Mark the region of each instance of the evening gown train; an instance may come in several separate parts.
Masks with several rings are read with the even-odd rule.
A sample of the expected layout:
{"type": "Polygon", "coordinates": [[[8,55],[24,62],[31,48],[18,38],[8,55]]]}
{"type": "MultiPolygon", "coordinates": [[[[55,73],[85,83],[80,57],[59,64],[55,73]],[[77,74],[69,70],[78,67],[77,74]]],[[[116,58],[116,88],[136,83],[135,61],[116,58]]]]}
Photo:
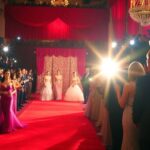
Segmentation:
{"type": "Polygon", "coordinates": [[[138,139],[138,129],[134,123],[133,124],[132,114],[133,102],[134,98],[129,98],[127,103],[124,109],[123,114],[122,125],[123,123],[123,138],[121,150],[139,150],[138,139]]]}
{"type": "MultiPolygon", "coordinates": [[[[14,131],[15,129],[24,127],[24,126],[18,119],[15,114],[14,109],[14,97],[12,94],[11,96],[6,94],[1,94],[0,105],[1,109],[0,118],[0,132],[2,133],[6,133],[14,131]]],[[[1,85],[1,89],[0,90],[3,91],[10,92],[8,91],[12,92],[13,91],[13,87],[11,85],[6,87],[3,85],[1,85]]]]}
{"type": "Polygon", "coordinates": [[[72,80],[72,84],[70,86],[67,90],[65,94],[64,100],[69,101],[74,101],[83,102],[84,100],[83,92],[82,91],[77,82],[78,78],[73,78],[72,80]]]}

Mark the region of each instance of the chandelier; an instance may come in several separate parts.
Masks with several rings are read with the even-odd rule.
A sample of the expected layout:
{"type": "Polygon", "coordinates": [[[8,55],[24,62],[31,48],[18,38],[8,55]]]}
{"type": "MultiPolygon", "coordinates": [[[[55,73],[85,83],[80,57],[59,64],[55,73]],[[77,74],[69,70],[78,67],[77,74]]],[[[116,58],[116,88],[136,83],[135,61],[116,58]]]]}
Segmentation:
{"type": "Polygon", "coordinates": [[[64,6],[65,7],[69,5],[69,1],[67,0],[51,0],[51,5],[56,6],[64,6]]]}
{"type": "Polygon", "coordinates": [[[130,0],[130,4],[129,13],[131,18],[135,21],[141,24],[141,26],[145,26],[150,25],[150,0],[130,0]]]}

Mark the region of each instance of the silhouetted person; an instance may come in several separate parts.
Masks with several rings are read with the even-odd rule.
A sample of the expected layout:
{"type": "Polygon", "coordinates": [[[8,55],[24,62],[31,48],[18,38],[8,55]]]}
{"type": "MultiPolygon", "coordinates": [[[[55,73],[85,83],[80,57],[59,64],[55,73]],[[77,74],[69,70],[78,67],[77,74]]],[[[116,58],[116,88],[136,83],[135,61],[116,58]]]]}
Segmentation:
{"type": "Polygon", "coordinates": [[[107,103],[108,113],[109,113],[110,125],[112,137],[112,150],[121,150],[122,138],[123,134],[122,127],[122,114],[123,110],[120,107],[117,101],[117,97],[114,86],[113,82],[111,82],[109,88],[106,99],[107,103]]]}
{"type": "Polygon", "coordinates": [[[139,129],[139,139],[140,149],[143,150],[150,150],[150,50],[149,50],[146,57],[147,57],[147,69],[149,73],[146,75],[138,79],[136,83],[136,91],[135,98],[133,106],[133,120],[136,125],[137,123],[137,125],[139,129]]]}
{"type": "Polygon", "coordinates": [[[84,103],[87,103],[88,98],[89,94],[89,84],[90,72],[89,68],[86,68],[86,71],[81,80],[81,81],[83,88],[84,99],[84,103]]]}

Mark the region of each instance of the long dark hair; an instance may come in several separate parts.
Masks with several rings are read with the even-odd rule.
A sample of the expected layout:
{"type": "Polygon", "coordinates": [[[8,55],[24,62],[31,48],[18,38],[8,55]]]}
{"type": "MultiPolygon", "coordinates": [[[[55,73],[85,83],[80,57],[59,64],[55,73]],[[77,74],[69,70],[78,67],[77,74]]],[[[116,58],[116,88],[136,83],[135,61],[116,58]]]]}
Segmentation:
{"type": "Polygon", "coordinates": [[[10,70],[9,69],[5,69],[3,72],[3,76],[4,74],[2,81],[3,83],[5,80],[5,74],[6,72],[10,72],[10,70]]]}

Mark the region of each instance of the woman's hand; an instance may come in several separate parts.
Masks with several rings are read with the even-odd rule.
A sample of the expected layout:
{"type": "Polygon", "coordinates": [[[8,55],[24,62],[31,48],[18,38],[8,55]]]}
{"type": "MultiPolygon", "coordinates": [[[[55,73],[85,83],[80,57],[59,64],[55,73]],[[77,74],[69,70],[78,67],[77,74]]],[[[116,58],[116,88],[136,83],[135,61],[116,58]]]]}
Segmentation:
{"type": "Polygon", "coordinates": [[[115,82],[114,87],[117,95],[117,93],[120,93],[120,88],[118,84],[116,83],[115,82]]]}
{"type": "Polygon", "coordinates": [[[8,96],[11,96],[12,94],[13,93],[9,91],[5,91],[2,93],[8,96]]]}

